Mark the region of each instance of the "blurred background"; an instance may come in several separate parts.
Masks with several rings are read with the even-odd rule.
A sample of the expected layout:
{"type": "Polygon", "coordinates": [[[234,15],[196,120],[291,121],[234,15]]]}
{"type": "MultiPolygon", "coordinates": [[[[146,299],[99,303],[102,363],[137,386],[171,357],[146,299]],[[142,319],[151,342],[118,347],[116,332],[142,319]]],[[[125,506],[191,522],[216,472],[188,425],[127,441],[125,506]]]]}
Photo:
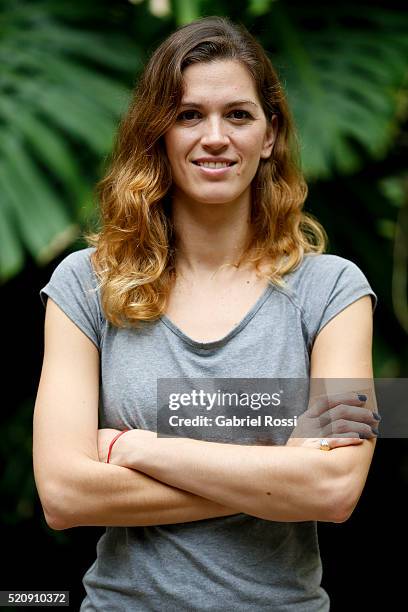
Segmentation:
{"type": "MultiPolygon", "coordinates": [[[[35,488],[32,470],[32,416],[42,360],[44,311],[37,293],[48,281],[54,268],[69,252],[85,246],[80,234],[95,218],[94,186],[102,175],[121,113],[126,109],[130,92],[151,52],[177,26],[206,15],[225,15],[246,25],[266,49],[283,82],[300,135],[303,167],[310,188],[305,208],[323,223],[330,238],[329,251],[354,261],[362,269],[380,300],[375,315],[374,359],[375,377],[408,377],[408,340],[407,273],[408,253],[408,16],[406,1],[335,2],[261,0],[0,0],[0,289],[4,323],[2,376],[0,515],[3,564],[0,589],[59,589],[71,591],[71,610],[77,610],[84,595],[81,578],[96,557],[96,543],[104,529],[91,526],[56,532],[46,526],[35,488]]],[[[344,524],[319,523],[320,543],[324,567],[323,580],[335,611],[360,609],[361,605],[401,605],[405,578],[395,557],[407,543],[403,497],[407,493],[408,447],[406,439],[379,439],[365,490],[352,517],[344,524]]]]}

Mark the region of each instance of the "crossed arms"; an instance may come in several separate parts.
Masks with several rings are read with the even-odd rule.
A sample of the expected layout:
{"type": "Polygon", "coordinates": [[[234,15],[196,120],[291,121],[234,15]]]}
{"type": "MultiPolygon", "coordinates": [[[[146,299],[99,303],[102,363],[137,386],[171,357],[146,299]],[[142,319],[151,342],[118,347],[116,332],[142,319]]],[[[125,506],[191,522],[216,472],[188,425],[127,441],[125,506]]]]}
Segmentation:
{"type": "MultiPolygon", "coordinates": [[[[337,448],[325,454],[316,448],[248,446],[212,443],[186,439],[148,438],[149,432],[130,431],[118,440],[116,460],[122,465],[106,464],[99,461],[97,438],[99,355],[95,346],[49,297],[46,311],[44,360],[34,414],[33,458],[35,479],[47,523],[52,529],[64,529],[80,525],[127,526],[178,523],[230,515],[241,512],[273,521],[304,521],[313,520],[339,522],[347,520],[357,503],[365,484],[376,440],[363,440],[360,445],[337,448]]],[[[372,317],[369,296],[356,301],[329,322],[317,337],[312,354],[311,378],[372,378],[371,356],[372,317]],[[345,329],[355,331],[345,343],[345,329]]]]}

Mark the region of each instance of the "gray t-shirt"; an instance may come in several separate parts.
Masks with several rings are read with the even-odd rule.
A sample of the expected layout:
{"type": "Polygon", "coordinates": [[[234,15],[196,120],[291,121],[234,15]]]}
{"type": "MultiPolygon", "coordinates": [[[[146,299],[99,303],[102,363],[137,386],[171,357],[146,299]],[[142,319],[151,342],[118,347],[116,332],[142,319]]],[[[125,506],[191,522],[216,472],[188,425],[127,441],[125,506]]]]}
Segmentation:
{"type": "MultiPolygon", "coordinates": [[[[307,378],[310,374],[310,355],[315,337],[322,327],[347,306],[364,295],[371,295],[375,307],[376,297],[361,270],[349,260],[333,255],[306,255],[297,270],[285,276],[286,288],[280,289],[270,284],[239,324],[221,340],[205,343],[196,342],[187,336],[165,316],[153,322],[144,322],[141,328],[116,328],[104,318],[90,258],[93,248],[87,248],[70,254],[58,265],[49,282],[40,292],[44,306],[49,295],[76,325],[87,335],[100,351],[101,367],[99,427],[156,429],[156,384],[158,378],[307,378]]],[[[330,598],[321,586],[322,569],[315,521],[285,522],[268,521],[241,513],[235,515],[177,524],[127,527],[108,527],[97,544],[97,558],[85,574],[83,582],[87,595],[81,604],[81,612],[178,611],[224,611],[327,612],[330,598]]]]}

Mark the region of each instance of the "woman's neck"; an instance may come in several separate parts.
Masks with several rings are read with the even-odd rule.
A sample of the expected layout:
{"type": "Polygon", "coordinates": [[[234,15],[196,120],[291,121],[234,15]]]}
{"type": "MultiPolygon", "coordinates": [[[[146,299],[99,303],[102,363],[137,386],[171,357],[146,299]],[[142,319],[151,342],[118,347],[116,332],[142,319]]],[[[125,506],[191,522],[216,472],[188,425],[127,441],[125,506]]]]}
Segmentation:
{"type": "Polygon", "coordinates": [[[176,269],[184,272],[190,276],[194,276],[202,274],[209,275],[216,273],[219,268],[223,266],[233,267],[239,259],[247,243],[250,234],[249,203],[244,200],[240,202],[221,204],[214,203],[208,204],[173,201],[172,210],[172,217],[176,238],[176,269]]]}

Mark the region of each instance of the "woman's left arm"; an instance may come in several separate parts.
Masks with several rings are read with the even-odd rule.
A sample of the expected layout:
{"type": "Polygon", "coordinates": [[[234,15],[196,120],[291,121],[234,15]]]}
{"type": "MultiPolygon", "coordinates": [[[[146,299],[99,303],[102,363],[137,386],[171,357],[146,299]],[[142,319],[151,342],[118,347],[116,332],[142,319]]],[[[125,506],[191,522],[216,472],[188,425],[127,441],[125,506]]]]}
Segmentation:
{"type": "MultiPolygon", "coordinates": [[[[365,407],[377,412],[374,383],[373,378],[372,351],[373,322],[371,297],[367,295],[359,299],[346,308],[336,316],[321,330],[316,339],[312,353],[311,366],[311,377],[326,379],[328,385],[336,385],[338,389],[343,385],[348,385],[355,379],[362,379],[367,383],[369,400],[365,407]]],[[[334,449],[330,453],[335,459],[335,467],[344,492],[348,516],[352,513],[362,493],[368,474],[376,444],[376,437],[364,440],[360,445],[352,445],[334,449]]]]}
{"type": "MultiPolygon", "coordinates": [[[[249,446],[199,441],[186,438],[158,438],[154,432],[143,430],[131,430],[117,440],[112,449],[111,463],[141,471],[158,480],[248,514],[275,521],[301,521],[314,520],[340,522],[347,520],[357,503],[366,480],[375,445],[375,440],[365,440],[357,446],[347,446],[323,452],[317,448],[278,446],[249,446]]],[[[315,340],[311,363],[311,378],[330,379],[372,379],[371,345],[372,341],[372,310],[370,296],[365,296],[346,308],[325,325],[315,340]]]]}

